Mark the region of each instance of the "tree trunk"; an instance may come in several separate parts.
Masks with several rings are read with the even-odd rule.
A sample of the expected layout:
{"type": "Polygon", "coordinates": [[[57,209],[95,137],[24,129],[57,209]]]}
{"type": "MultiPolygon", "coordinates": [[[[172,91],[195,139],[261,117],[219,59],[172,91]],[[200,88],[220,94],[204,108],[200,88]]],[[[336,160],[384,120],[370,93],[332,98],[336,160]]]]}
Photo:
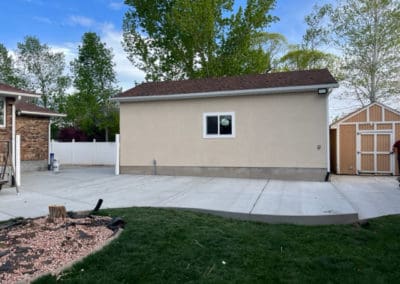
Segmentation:
{"type": "Polygon", "coordinates": [[[61,218],[63,219],[66,218],[67,214],[66,213],[66,208],[63,206],[53,205],[51,205],[47,208],[49,208],[49,215],[48,220],[52,222],[54,219],[61,218]]]}
{"type": "Polygon", "coordinates": [[[106,127],[105,130],[105,141],[108,142],[109,140],[109,134],[108,127],[106,127]]]}

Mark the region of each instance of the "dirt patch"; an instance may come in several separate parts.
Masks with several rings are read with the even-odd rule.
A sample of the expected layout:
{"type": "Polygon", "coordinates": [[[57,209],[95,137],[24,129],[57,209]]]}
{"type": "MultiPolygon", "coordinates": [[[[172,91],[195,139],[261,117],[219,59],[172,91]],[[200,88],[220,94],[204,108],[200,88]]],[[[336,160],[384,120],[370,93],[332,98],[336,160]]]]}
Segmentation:
{"type": "Polygon", "coordinates": [[[110,222],[112,218],[99,216],[92,216],[87,218],[73,219],[68,218],[54,222],[48,222],[46,218],[32,219],[21,220],[17,225],[3,228],[0,231],[0,283],[14,283],[19,281],[33,278],[44,273],[50,273],[56,271],[65,265],[73,261],[81,258],[89,254],[104,243],[115,233],[106,227],[110,222]]]}

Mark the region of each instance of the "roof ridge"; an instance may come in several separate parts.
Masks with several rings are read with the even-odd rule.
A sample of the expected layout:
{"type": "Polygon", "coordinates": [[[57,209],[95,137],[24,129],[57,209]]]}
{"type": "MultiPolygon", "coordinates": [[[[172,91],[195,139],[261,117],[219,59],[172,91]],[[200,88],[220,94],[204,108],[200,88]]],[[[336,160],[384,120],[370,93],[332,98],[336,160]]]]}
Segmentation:
{"type": "Polygon", "coordinates": [[[263,73],[243,74],[239,75],[219,76],[220,77],[215,76],[198,78],[193,78],[174,80],[155,81],[145,82],[141,83],[136,86],[131,88],[131,89],[143,84],[161,83],[176,82],[198,81],[214,80],[229,79],[241,78],[246,77],[261,76],[276,75],[278,74],[283,75],[291,73],[307,73],[314,72],[325,71],[325,70],[329,72],[327,68],[322,68],[320,69],[296,70],[292,71],[283,71],[267,73],[263,73]]]}

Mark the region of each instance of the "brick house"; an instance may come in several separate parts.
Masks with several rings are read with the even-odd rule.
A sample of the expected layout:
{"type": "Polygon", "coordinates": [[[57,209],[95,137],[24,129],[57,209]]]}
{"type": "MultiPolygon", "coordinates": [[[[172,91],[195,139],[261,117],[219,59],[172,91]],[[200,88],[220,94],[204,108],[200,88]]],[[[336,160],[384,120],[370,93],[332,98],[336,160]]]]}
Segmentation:
{"type": "Polygon", "coordinates": [[[65,114],[60,114],[54,111],[23,101],[18,101],[16,104],[16,133],[21,136],[21,171],[43,170],[47,169],[49,158],[49,146],[51,118],[56,117],[65,117],[65,114]]]}
{"type": "Polygon", "coordinates": [[[25,102],[26,100],[40,97],[40,95],[12,87],[8,85],[0,83],[0,166],[4,166],[4,161],[8,159],[7,166],[12,164],[15,168],[15,137],[18,133],[21,137],[21,170],[34,170],[47,168],[48,158],[49,133],[50,121],[50,117],[65,116],[47,109],[25,102]]]}

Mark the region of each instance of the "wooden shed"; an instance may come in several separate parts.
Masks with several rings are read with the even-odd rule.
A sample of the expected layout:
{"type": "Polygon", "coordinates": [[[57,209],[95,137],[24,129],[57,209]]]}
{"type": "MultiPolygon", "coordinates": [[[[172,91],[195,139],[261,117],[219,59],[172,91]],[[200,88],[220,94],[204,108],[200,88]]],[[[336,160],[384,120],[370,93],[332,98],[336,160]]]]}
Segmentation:
{"type": "Polygon", "coordinates": [[[337,174],[347,174],[352,175],[367,174],[398,175],[399,171],[396,160],[395,154],[392,153],[392,146],[396,141],[400,139],[400,112],[386,106],[376,102],[355,111],[330,125],[331,167],[332,171],[337,174]]]}

